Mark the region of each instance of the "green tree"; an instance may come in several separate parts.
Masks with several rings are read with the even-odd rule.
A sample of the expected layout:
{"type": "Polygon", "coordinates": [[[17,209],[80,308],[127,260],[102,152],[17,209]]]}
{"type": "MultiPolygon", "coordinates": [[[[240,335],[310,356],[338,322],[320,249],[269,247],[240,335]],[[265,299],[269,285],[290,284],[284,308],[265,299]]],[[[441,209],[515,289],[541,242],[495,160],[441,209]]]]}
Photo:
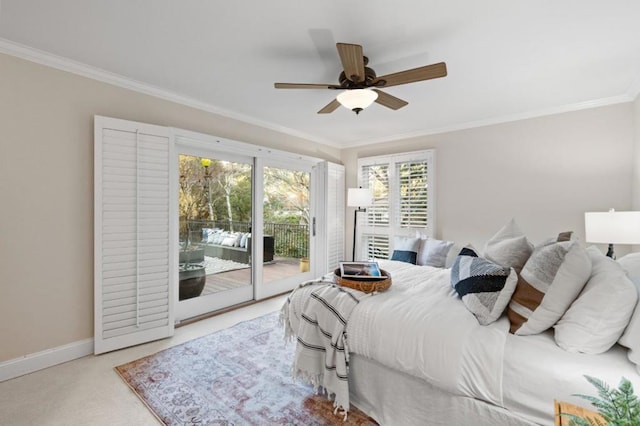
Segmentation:
{"type": "Polygon", "coordinates": [[[226,209],[225,218],[228,222],[230,231],[234,231],[234,217],[238,220],[242,219],[234,215],[234,206],[236,206],[235,210],[241,216],[250,215],[251,209],[251,168],[249,165],[234,163],[223,161],[215,161],[220,167],[212,178],[221,192],[221,196],[224,201],[224,205],[226,209]],[[248,199],[249,205],[245,204],[248,199]],[[242,205],[237,204],[243,201],[242,205]],[[233,199],[236,203],[232,203],[233,199]]]}
{"type": "Polygon", "coordinates": [[[277,223],[304,224],[308,226],[310,222],[309,197],[310,181],[310,175],[306,172],[267,167],[264,174],[264,194],[265,192],[264,213],[265,221],[269,221],[277,223]]]}
{"type": "Polygon", "coordinates": [[[196,219],[205,217],[207,200],[203,189],[204,173],[204,169],[200,163],[198,157],[180,155],[178,167],[179,169],[179,217],[185,219],[196,219]]]}

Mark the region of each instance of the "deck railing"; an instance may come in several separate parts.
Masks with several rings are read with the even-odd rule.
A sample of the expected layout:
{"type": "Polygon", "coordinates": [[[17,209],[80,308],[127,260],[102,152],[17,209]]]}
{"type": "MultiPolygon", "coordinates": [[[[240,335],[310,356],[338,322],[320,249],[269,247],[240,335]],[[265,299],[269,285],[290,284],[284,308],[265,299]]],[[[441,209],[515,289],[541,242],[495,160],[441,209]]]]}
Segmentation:
{"type": "MultiPolygon", "coordinates": [[[[264,223],[264,235],[274,236],[275,256],[279,257],[294,258],[309,257],[309,230],[308,225],[300,225],[277,223],[264,223]]],[[[227,221],[191,220],[181,220],[180,221],[181,237],[188,230],[191,243],[199,243],[202,239],[202,228],[215,228],[230,231],[232,227],[234,232],[251,232],[251,222],[233,222],[232,224],[227,221]]]]}

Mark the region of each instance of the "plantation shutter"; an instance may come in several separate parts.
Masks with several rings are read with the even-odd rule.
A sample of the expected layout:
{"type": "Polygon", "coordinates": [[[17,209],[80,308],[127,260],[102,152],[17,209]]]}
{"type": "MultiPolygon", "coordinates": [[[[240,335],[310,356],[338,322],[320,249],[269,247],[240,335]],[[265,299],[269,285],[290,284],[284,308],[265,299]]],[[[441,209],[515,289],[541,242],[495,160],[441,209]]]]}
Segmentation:
{"type": "Polygon", "coordinates": [[[367,208],[366,216],[362,228],[363,232],[360,238],[362,242],[361,247],[359,259],[385,259],[389,258],[389,241],[388,232],[390,216],[390,190],[389,186],[390,182],[389,176],[390,164],[386,163],[379,164],[374,162],[374,164],[365,164],[360,169],[360,186],[364,188],[373,188],[374,200],[371,206],[367,208]],[[363,257],[362,249],[365,249],[363,257]]]}
{"type": "Polygon", "coordinates": [[[94,215],[95,259],[94,263],[95,317],[95,354],[101,353],[173,335],[173,291],[170,278],[173,272],[170,245],[170,195],[169,168],[170,134],[167,128],[101,117],[95,117],[94,185],[95,191],[94,215]]]}
{"type": "Polygon", "coordinates": [[[345,231],[345,168],[341,165],[327,162],[327,195],[326,204],[327,208],[326,212],[327,232],[327,263],[326,272],[335,270],[344,259],[345,231]]]}
{"type": "Polygon", "coordinates": [[[344,259],[345,229],[345,166],[325,161],[318,163],[314,168],[316,172],[314,181],[318,183],[316,189],[316,213],[314,217],[315,224],[314,228],[316,236],[315,241],[316,247],[314,260],[312,258],[313,274],[322,275],[335,270],[344,259]]]}
{"type": "Polygon", "coordinates": [[[393,237],[397,235],[413,236],[417,233],[432,237],[435,224],[433,198],[434,188],[433,151],[429,150],[395,155],[363,158],[358,160],[358,185],[364,188],[373,188],[374,203],[368,208],[362,226],[359,222],[359,259],[388,259],[393,250],[393,237]]]}
{"type": "Polygon", "coordinates": [[[396,163],[396,175],[398,179],[398,204],[399,210],[398,215],[399,227],[404,228],[423,229],[427,228],[428,220],[428,165],[426,160],[424,161],[412,161],[396,163]]]}

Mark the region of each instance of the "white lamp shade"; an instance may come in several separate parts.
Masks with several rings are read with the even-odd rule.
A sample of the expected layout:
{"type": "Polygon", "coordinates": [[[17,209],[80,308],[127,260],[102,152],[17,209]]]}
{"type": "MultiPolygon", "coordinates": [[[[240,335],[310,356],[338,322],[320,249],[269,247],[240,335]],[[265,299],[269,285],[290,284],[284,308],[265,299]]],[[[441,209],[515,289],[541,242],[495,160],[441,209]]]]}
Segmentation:
{"type": "Polygon", "coordinates": [[[585,221],[586,241],[593,243],[618,244],[640,244],[640,211],[612,211],[608,212],[585,212],[585,221]]]}
{"type": "Polygon", "coordinates": [[[350,207],[367,207],[372,205],[373,201],[373,191],[368,188],[349,188],[347,196],[347,205],[350,207]]]}
{"type": "Polygon", "coordinates": [[[340,104],[351,110],[356,109],[364,109],[371,105],[378,97],[378,93],[370,89],[353,89],[351,90],[346,90],[338,95],[336,98],[340,104]]]}

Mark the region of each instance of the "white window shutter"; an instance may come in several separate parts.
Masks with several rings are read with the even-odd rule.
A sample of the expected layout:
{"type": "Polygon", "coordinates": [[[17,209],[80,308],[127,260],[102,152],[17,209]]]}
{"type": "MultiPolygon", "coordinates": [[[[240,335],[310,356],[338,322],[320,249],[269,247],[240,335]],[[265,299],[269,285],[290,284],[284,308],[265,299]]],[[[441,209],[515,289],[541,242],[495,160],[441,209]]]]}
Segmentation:
{"type": "Polygon", "coordinates": [[[372,189],[374,194],[374,203],[366,209],[366,213],[361,215],[364,220],[359,225],[360,234],[358,247],[359,249],[356,258],[361,259],[389,259],[389,241],[388,234],[389,222],[391,214],[390,204],[390,185],[393,176],[389,176],[390,167],[388,162],[375,162],[372,164],[364,164],[359,169],[359,186],[372,189]]]}
{"type": "Polygon", "coordinates": [[[359,223],[361,252],[358,257],[366,259],[388,259],[393,250],[393,237],[397,235],[413,236],[417,233],[432,236],[435,228],[434,188],[434,150],[422,151],[384,156],[362,158],[358,160],[358,182],[361,187],[372,189],[374,194],[373,204],[367,208],[364,223],[359,223]]]}
{"type": "Polygon", "coordinates": [[[425,229],[428,223],[428,162],[425,160],[421,161],[408,161],[396,163],[396,174],[398,185],[397,189],[398,199],[397,223],[400,228],[425,229]]]}
{"type": "Polygon", "coordinates": [[[326,204],[327,208],[326,212],[327,230],[327,271],[334,271],[344,259],[345,233],[345,168],[341,165],[327,162],[327,193],[326,204]]]}
{"type": "Polygon", "coordinates": [[[325,161],[316,165],[315,181],[318,183],[316,193],[317,216],[316,236],[316,255],[315,260],[312,264],[314,274],[321,275],[334,271],[344,259],[345,229],[345,166],[325,161]]]}
{"type": "Polygon", "coordinates": [[[360,186],[364,188],[369,188],[373,189],[374,195],[374,203],[367,208],[365,223],[370,226],[375,227],[388,227],[390,216],[390,187],[389,164],[372,164],[362,166],[360,170],[359,177],[360,186]]]}
{"type": "Polygon", "coordinates": [[[170,225],[171,219],[169,168],[170,154],[170,133],[168,128],[102,117],[95,117],[94,187],[95,191],[94,214],[94,232],[95,350],[97,354],[173,335],[173,289],[171,277],[175,274],[171,244],[170,225]]]}

